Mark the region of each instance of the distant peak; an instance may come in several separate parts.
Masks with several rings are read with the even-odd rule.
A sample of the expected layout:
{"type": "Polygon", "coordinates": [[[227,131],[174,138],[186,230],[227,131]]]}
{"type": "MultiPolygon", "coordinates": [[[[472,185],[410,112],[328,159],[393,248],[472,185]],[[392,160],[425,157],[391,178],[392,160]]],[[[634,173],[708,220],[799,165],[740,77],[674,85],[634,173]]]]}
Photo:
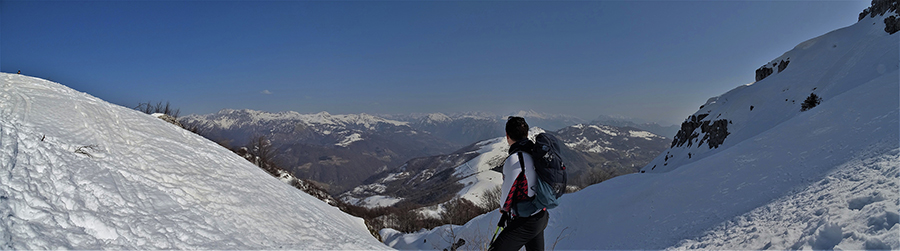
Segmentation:
{"type": "Polygon", "coordinates": [[[426,117],[427,121],[438,122],[442,122],[451,120],[452,119],[448,116],[442,113],[431,113],[426,117]]]}
{"type": "Polygon", "coordinates": [[[529,111],[521,110],[511,116],[526,117],[543,118],[544,116],[544,114],[539,113],[533,110],[527,110],[529,111]]]}

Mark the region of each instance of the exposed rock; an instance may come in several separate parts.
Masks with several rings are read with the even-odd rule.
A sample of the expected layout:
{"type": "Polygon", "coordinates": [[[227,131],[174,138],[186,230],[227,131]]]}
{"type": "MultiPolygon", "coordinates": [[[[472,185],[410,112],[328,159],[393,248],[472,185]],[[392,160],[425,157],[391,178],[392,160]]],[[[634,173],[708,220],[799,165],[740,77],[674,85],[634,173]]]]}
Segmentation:
{"type": "Polygon", "coordinates": [[[677,132],[672,143],[671,147],[682,147],[686,142],[688,147],[692,147],[692,140],[700,136],[698,135],[700,134],[693,132],[702,125],[701,120],[707,117],[710,114],[701,114],[697,115],[692,115],[689,119],[682,123],[681,129],[677,132]]]}
{"type": "Polygon", "coordinates": [[[900,0],[873,0],[870,7],[862,11],[859,15],[859,20],[861,20],[867,16],[874,17],[878,15],[882,15],[888,12],[888,11],[896,13],[900,4],[900,0]]]}
{"type": "Polygon", "coordinates": [[[700,114],[689,117],[691,118],[682,123],[682,128],[676,135],[672,143],[671,147],[682,147],[686,143],[688,147],[692,147],[693,141],[701,135],[695,131],[698,127],[704,135],[699,142],[698,147],[706,142],[710,149],[716,148],[723,143],[726,137],[730,134],[727,130],[727,126],[730,122],[724,119],[713,121],[708,120],[704,121],[702,120],[710,114],[700,114]]]}
{"type": "Polygon", "coordinates": [[[884,19],[885,27],[885,32],[890,33],[888,34],[893,34],[900,30],[900,19],[895,16],[890,16],[884,19]]]}
{"type": "Polygon", "coordinates": [[[783,72],[781,71],[785,70],[788,65],[790,61],[789,57],[788,59],[784,60],[781,60],[777,65],[778,69],[778,73],[783,72]]]}
{"type": "Polygon", "coordinates": [[[771,66],[765,65],[762,66],[756,70],[756,81],[760,81],[773,74],[776,67],[779,73],[785,70],[790,62],[790,58],[779,60],[781,61],[772,64],[771,66]]]}
{"type": "Polygon", "coordinates": [[[774,71],[773,69],[766,66],[763,66],[756,70],[756,81],[758,81],[762,80],[772,74],[774,71]]]}
{"type": "Polygon", "coordinates": [[[701,128],[702,132],[707,134],[700,140],[698,147],[704,143],[704,141],[708,142],[709,149],[716,148],[723,143],[726,137],[730,134],[727,130],[727,125],[730,123],[726,120],[722,119],[723,120],[717,120],[711,123],[710,125],[710,121],[706,121],[702,124],[701,128]]]}

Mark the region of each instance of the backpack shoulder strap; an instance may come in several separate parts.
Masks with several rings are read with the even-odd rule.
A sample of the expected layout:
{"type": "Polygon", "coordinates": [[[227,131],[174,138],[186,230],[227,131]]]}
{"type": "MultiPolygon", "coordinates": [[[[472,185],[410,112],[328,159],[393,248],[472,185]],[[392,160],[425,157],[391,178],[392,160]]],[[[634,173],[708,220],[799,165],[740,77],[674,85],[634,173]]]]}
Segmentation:
{"type": "Polygon", "coordinates": [[[520,151],[516,154],[518,154],[519,161],[521,169],[521,171],[524,175],[525,171],[525,167],[523,157],[523,155],[521,151],[520,151]]]}

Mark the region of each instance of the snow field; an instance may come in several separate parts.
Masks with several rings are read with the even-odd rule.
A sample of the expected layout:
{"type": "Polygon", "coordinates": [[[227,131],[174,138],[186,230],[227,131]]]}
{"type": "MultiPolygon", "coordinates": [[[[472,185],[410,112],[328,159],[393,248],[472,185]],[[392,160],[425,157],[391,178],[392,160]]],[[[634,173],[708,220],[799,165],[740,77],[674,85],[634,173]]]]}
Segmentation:
{"type": "Polygon", "coordinates": [[[149,115],[111,104],[52,82],[13,74],[0,74],[0,175],[0,248],[25,250],[48,249],[228,249],[290,248],[297,249],[385,249],[383,245],[369,235],[363,222],[279,181],[231,152],[205,139],[149,115]]]}
{"type": "Polygon", "coordinates": [[[900,230],[898,211],[900,211],[900,195],[897,191],[900,172],[900,148],[889,153],[871,158],[847,163],[832,174],[797,193],[779,199],[767,205],[723,223],[697,238],[683,241],[672,249],[715,249],[720,250],[749,249],[801,249],[884,250],[900,246],[900,239],[896,238],[900,230]]]}

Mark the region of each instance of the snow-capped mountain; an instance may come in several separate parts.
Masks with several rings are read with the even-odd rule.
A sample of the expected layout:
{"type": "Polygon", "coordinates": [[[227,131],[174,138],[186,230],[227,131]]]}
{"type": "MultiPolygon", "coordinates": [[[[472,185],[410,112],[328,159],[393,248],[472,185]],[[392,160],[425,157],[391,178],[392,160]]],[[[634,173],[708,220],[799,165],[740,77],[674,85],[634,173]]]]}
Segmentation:
{"type": "MultiPolygon", "coordinates": [[[[340,195],[340,199],[351,204],[368,207],[391,206],[402,201],[423,207],[445,202],[455,198],[463,198],[476,203],[480,202],[482,193],[501,184],[502,180],[499,168],[508,155],[508,145],[504,137],[497,137],[475,143],[449,154],[414,159],[395,169],[391,169],[373,176],[362,185],[340,195]]],[[[561,141],[561,154],[566,163],[570,178],[569,185],[580,188],[618,175],[635,172],[666,148],[668,140],[652,133],[632,128],[577,124],[552,133],[561,141]]],[[[530,132],[532,138],[545,130],[534,126],[530,132]]]]}
{"type": "MultiPolygon", "coordinates": [[[[647,172],[620,176],[562,197],[560,206],[550,211],[550,222],[544,233],[546,248],[557,249],[843,249],[900,249],[900,195],[897,191],[900,174],[900,63],[900,35],[896,34],[898,1],[877,1],[855,24],[806,41],[759,69],[757,83],[741,86],[710,100],[684,123],[668,149],[641,170],[647,172]]],[[[446,240],[466,239],[464,249],[480,249],[486,245],[500,215],[495,211],[475,218],[462,226],[448,225],[407,235],[390,229],[380,231],[386,243],[399,249],[415,249],[445,246],[446,240]]]]}
{"type": "Polygon", "coordinates": [[[133,250],[186,249],[388,249],[370,235],[362,219],[351,216],[276,179],[237,155],[213,142],[150,115],[112,104],[53,82],[21,75],[0,73],[0,207],[0,249],[19,250],[73,249],[88,250],[110,249],[133,250]]]}
{"type": "Polygon", "coordinates": [[[503,116],[484,112],[473,112],[446,114],[440,113],[425,113],[403,114],[379,115],[384,117],[406,122],[415,129],[428,132],[437,137],[441,138],[461,147],[480,141],[490,139],[504,134],[504,127],[508,116],[517,116],[526,118],[530,126],[543,128],[554,131],[564,127],[586,122],[582,119],[570,115],[542,113],[530,110],[522,111],[503,116]]]}
{"type": "Polygon", "coordinates": [[[247,144],[251,137],[266,136],[277,149],[276,161],[282,168],[290,171],[298,178],[314,180],[326,187],[333,194],[358,185],[372,174],[384,169],[401,165],[404,161],[417,157],[441,154],[451,152],[454,148],[450,143],[409,126],[407,122],[396,121],[365,114],[334,115],[324,112],[313,114],[301,114],[294,112],[271,113],[251,110],[223,110],[217,113],[205,115],[192,115],[181,118],[180,122],[186,125],[199,128],[200,134],[217,142],[223,142],[232,147],[239,147],[247,144]]]}
{"type": "Polygon", "coordinates": [[[495,115],[484,113],[457,113],[448,115],[441,113],[426,114],[392,115],[391,117],[407,122],[414,128],[421,131],[425,131],[437,137],[445,140],[459,147],[465,146],[479,141],[496,137],[504,133],[503,128],[505,120],[501,120],[495,115]]]}
{"type": "Polygon", "coordinates": [[[565,127],[577,124],[587,123],[587,121],[572,115],[548,113],[537,112],[533,110],[526,111],[521,111],[500,117],[504,124],[508,116],[514,116],[526,118],[526,119],[530,126],[545,128],[546,130],[555,131],[565,127]]]}
{"type": "MultiPolygon", "coordinates": [[[[204,115],[191,115],[180,118],[180,122],[190,125],[198,126],[202,130],[214,130],[216,134],[228,135],[233,134],[245,135],[245,131],[261,127],[267,127],[272,133],[283,134],[289,133],[298,136],[307,141],[312,141],[316,144],[346,147],[352,143],[361,140],[359,132],[386,130],[404,131],[414,133],[412,129],[408,127],[406,122],[395,121],[364,114],[332,115],[326,112],[322,112],[314,114],[300,114],[294,111],[274,113],[246,109],[242,110],[223,109],[217,113],[204,115]]],[[[234,139],[229,143],[237,145],[244,145],[249,141],[249,137],[244,138],[238,137],[227,137],[234,139]]]]}

